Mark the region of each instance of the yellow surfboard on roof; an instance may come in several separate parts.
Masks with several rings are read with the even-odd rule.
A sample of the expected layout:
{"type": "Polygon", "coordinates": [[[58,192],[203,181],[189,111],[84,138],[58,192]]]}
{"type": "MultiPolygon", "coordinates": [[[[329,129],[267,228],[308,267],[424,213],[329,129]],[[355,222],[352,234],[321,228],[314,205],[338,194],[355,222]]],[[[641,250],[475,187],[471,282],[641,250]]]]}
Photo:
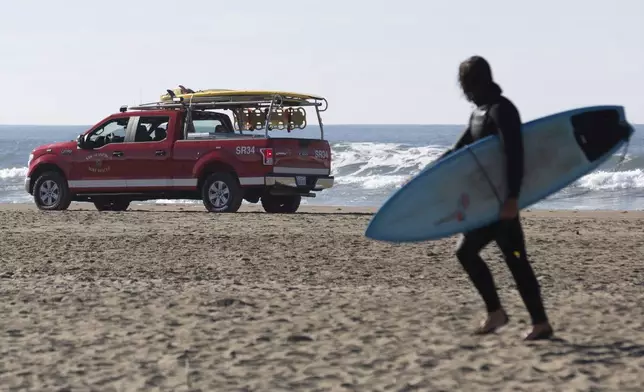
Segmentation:
{"type": "MultiPolygon", "coordinates": [[[[186,92],[180,88],[172,90],[176,97],[180,97],[187,101],[194,99],[217,98],[240,97],[271,97],[277,95],[284,99],[293,98],[307,100],[305,99],[324,100],[324,98],[316,95],[275,90],[241,90],[219,89],[209,89],[190,92],[186,92]]],[[[161,101],[171,101],[172,97],[168,93],[160,96],[161,101]]]]}

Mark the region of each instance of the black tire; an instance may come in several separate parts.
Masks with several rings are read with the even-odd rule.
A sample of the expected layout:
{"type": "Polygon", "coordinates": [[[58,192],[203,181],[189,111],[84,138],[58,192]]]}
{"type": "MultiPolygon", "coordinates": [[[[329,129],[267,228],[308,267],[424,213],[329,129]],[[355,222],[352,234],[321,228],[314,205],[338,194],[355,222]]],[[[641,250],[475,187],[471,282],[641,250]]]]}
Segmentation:
{"type": "Polygon", "coordinates": [[[263,196],[261,200],[264,210],[269,213],[295,213],[298,209],[300,205],[301,201],[301,195],[279,196],[271,195],[267,195],[263,196]]]}
{"type": "Polygon", "coordinates": [[[113,199],[108,198],[104,199],[97,199],[93,201],[95,206],[98,211],[126,211],[129,207],[131,201],[126,199],[112,198],[113,199]]]}
{"type": "Polygon", "coordinates": [[[244,193],[235,176],[230,173],[220,172],[222,173],[212,173],[207,177],[202,186],[202,200],[204,205],[209,212],[223,212],[228,213],[237,212],[242,204],[244,193]]]}
{"type": "Polygon", "coordinates": [[[64,210],[68,208],[72,201],[73,196],[69,189],[67,181],[60,173],[54,171],[50,171],[42,174],[37,178],[34,184],[33,191],[34,202],[39,209],[47,211],[64,210]]]}

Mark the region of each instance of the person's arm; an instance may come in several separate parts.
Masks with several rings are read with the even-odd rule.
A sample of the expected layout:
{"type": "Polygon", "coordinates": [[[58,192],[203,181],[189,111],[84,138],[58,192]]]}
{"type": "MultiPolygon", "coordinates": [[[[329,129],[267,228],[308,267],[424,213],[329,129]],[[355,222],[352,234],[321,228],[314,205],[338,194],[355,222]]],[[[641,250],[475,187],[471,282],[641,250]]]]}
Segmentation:
{"type": "MultiPolygon", "coordinates": [[[[472,142],[469,124],[468,126],[462,133],[454,145],[442,154],[436,159],[428,164],[428,166],[433,164],[446,156],[468,144],[472,142]]],[[[405,181],[408,182],[413,177],[410,177],[405,181]]]]}
{"type": "Polygon", "coordinates": [[[497,127],[504,154],[506,166],[506,175],[508,187],[507,199],[518,199],[520,192],[523,178],[524,164],[524,149],[521,128],[522,125],[519,113],[515,106],[506,102],[492,106],[489,113],[490,117],[495,123],[497,127]]]}
{"type": "MultiPolygon", "coordinates": [[[[440,156],[436,159],[439,160],[468,144],[472,143],[472,139],[470,131],[470,126],[468,125],[466,129],[462,133],[452,147],[451,147],[440,156]]],[[[469,119],[471,120],[472,115],[469,119]]]]}

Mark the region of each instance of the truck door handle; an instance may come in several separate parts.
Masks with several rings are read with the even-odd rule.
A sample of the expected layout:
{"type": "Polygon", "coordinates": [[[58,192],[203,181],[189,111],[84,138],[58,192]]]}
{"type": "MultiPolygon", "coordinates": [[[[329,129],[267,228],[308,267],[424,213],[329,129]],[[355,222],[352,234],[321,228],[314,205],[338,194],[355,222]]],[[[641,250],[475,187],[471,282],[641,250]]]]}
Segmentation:
{"type": "Polygon", "coordinates": [[[121,151],[115,151],[111,154],[114,156],[122,156],[125,154],[121,151]]]}
{"type": "Polygon", "coordinates": [[[157,150],[155,153],[156,156],[162,156],[166,155],[166,151],[162,150],[157,150]]]}

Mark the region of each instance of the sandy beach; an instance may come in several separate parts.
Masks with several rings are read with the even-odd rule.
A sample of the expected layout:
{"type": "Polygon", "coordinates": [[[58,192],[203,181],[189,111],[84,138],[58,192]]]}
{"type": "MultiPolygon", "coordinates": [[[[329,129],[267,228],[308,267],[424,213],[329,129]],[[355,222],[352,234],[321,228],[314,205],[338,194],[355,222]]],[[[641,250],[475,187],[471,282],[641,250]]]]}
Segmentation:
{"type": "Polygon", "coordinates": [[[644,212],[562,212],[532,211],[523,213],[530,258],[537,273],[556,336],[553,340],[527,343],[520,340],[530,321],[503,260],[494,243],[484,251],[512,323],[490,337],[474,337],[469,334],[483,315],[483,304],[453,255],[456,238],[411,245],[394,245],[370,241],[362,235],[373,210],[332,207],[305,207],[297,215],[270,215],[248,207],[238,214],[207,214],[201,206],[135,206],[125,213],[98,213],[91,204],[80,204],[65,212],[45,213],[30,205],[0,205],[0,391],[417,391],[642,391],[644,380],[644,212]]]}

